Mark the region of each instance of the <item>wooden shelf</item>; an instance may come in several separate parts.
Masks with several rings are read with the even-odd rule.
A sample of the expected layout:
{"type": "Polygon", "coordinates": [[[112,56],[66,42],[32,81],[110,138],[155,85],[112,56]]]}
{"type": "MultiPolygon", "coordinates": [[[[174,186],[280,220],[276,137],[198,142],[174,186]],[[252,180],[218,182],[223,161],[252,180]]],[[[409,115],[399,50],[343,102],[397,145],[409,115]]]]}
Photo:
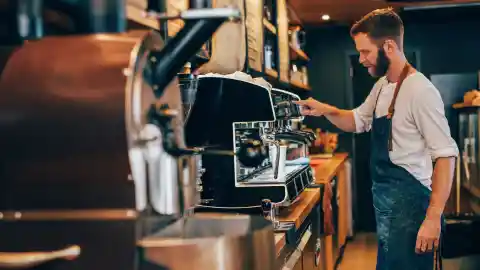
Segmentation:
{"type": "Polygon", "coordinates": [[[126,8],[126,15],[127,19],[135,22],[142,25],[156,30],[160,30],[159,24],[157,20],[149,18],[144,17],[144,9],[131,3],[127,3],[126,8]]]}
{"type": "Polygon", "coordinates": [[[272,69],[267,69],[266,67],[265,72],[265,74],[276,79],[277,77],[278,79],[278,72],[276,70],[272,69]]]}
{"type": "Polygon", "coordinates": [[[291,79],[289,83],[295,87],[306,90],[311,90],[311,88],[307,85],[306,85],[301,82],[297,80],[291,79]]]}
{"type": "Polygon", "coordinates": [[[293,44],[289,43],[291,57],[293,61],[294,60],[300,59],[306,61],[310,61],[310,59],[306,53],[303,50],[295,48],[295,47],[293,44]]]}
{"type": "Polygon", "coordinates": [[[454,103],[452,107],[455,109],[470,108],[476,108],[480,107],[480,105],[469,104],[461,103],[456,103],[455,105],[454,103]]]}
{"type": "Polygon", "coordinates": [[[265,18],[263,18],[263,26],[271,33],[275,35],[277,34],[277,30],[275,26],[265,18]]]}

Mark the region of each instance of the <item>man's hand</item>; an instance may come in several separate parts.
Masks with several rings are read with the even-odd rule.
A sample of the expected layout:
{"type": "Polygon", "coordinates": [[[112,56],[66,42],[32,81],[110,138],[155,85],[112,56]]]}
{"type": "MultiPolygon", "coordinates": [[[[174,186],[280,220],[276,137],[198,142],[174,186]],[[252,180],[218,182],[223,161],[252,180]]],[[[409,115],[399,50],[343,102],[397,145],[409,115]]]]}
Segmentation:
{"type": "Polygon", "coordinates": [[[301,114],[307,116],[322,116],[331,113],[334,109],[334,107],[324,103],[322,103],[312,98],[308,98],[310,99],[298,101],[294,101],[294,103],[300,105],[301,107],[301,114]]]}
{"type": "Polygon", "coordinates": [[[417,238],[415,250],[417,254],[428,252],[432,252],[433,250],[438,248],[441,231],[441,217],[429,217],[428,214],[421,226],[417,235],[417,238]]]}

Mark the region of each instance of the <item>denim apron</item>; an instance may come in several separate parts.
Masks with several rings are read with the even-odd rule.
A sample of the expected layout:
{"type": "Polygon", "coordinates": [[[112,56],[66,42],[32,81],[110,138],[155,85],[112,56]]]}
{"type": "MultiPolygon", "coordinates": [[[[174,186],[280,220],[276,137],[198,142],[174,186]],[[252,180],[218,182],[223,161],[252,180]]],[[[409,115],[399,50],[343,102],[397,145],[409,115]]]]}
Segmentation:
{"type": "Polygon", "coordinates": [[[410,67],[407,63],[397,84],[388,115],[377,119],[375,112],[380,93],[378,94],[374,109],[371,136],[371,155],[370,166],[372,181],[373,204],[375,209],[378,243],[377,270],[431,270],[439,266],[434,261],[434,257],[440,257],[432,252],[416,255],[415,248],[418,231],[425,218],[427,209],[429,205],[431,191],[423,185],[411,174],[403,168],[392,163],[389,157],[389,153],[392,149],[392,119],[396,97],[401,86],[408,73],[410,67]]]}

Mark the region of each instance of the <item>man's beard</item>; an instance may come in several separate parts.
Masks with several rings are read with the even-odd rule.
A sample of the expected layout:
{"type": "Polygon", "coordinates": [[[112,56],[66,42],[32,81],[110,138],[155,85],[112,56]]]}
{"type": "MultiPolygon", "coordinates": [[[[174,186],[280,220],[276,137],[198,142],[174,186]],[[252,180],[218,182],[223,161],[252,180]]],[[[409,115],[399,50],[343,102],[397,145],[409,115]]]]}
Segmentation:
{"type": "Polygon", "coordinates": [[[379,48],[378,51],[378,55],[374,72],[375,74],[372,76],[377,77],[381,77],[385,75],[386,75],[387,72],[390,65],[390,61],[386,56],[385,52],[383,48],[379,48]]]}

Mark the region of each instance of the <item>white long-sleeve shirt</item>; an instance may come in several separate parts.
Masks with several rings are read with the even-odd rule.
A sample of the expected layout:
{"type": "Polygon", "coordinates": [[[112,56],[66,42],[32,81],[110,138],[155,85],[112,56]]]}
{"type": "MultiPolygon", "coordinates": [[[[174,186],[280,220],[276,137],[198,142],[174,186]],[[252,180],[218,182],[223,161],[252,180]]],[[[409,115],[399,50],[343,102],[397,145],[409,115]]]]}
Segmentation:
{"type": "MultiPolygon", "coordinates": [[[[457,157],[459,150],[451,135],[447,120],[444,113],[444,105],[439,92],[433,84],[420,71],[409,75],[404,81],[396,100],[394,115],[392,119],[393,151],[389,152],[390,160],[395,164],[404,168],[424,185],[431,189],[433,166],[432,162],[440,157],[457,157]]],[[[357,134],[371,130],[374,106],[378,95],[379,95],[375,113],[377,117],[386,116],[393,96],[396,83],[389,83],[386,77],[381,77],[377,82],[363,104],[353,110],[357,134]]]]}

